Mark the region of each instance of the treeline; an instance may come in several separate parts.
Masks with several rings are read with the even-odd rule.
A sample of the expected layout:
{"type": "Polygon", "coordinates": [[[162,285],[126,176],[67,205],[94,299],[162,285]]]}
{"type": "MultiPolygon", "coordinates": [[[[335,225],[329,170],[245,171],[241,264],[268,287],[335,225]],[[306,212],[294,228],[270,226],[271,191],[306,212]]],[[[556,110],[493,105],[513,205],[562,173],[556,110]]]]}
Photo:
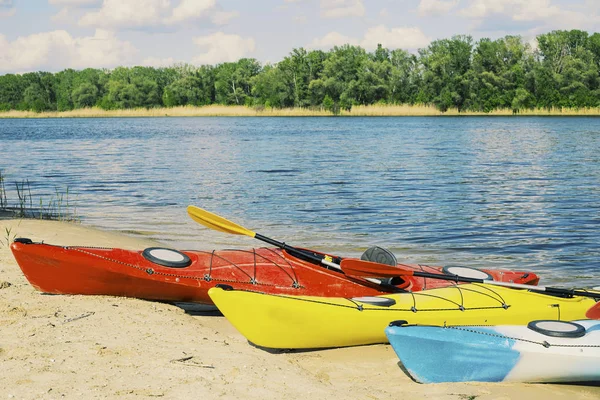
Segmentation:
{"type": "Polygon", "coordinates": [[[344,45],[327,51],[295,49],[278,64],[261,65],[257,60],[246,58],[213,66],[177,65],[165,68],[141,67],[119,67],[112,70],[101,69],[67,70],[56,73],[42,72],[0,75],[0,110],[64,111],[94,106],[109,110],[145,107],[201,106],[215,104],[281,108],[292,107],[323,107],[334,112],[357,105],[386,104],[432,104],[443,111],[453,107],[463,111],[488,111],[499,109],[570,108],[600,107],[600,33],[589,34],[581,30],[555,31],[537,36],[538,47],[534,49],[519,36],[507,36],[498,40],[482,39],[476,42],[469,36],[462,35],[435,41],[414,55],[402,49],[389,50],[381,46],[369,53],[359,46],[344,45]]]}

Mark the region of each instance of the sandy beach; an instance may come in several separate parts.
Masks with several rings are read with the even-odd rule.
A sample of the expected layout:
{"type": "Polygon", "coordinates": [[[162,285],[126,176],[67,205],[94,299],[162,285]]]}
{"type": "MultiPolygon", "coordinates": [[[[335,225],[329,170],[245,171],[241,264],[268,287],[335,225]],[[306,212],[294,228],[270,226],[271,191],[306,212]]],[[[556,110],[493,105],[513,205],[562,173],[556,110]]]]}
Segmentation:
{"type": "Polygon", "coordinates": [[[268,352],[250,345],[216,310],[191,304],[173,304],[104,296],[69,296],[49,295],[38,292],[28,284],[6,244],[14,236],[63,245],[86,245],[142,249],[156,243],[71,223],[30,220],[0,220],[0,398],[19,399],[134,399],[153,398],[176,399],[393,399],[600,399],[600,385],[494,384],[470,383],[426,385],[415,383],[402,371],[390,345],[380,345],[302,352],[268,352]]]}

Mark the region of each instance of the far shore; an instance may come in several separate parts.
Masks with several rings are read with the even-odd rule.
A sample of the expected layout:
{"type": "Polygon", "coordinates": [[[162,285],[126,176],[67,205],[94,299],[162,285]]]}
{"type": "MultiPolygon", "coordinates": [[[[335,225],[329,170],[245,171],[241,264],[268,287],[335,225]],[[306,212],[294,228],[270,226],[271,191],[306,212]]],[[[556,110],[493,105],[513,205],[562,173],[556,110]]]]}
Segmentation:
{"type": "MultiPolygon", "coordinates": [[[[169,108],[141,108],[117,110],[105,110],[95,107],[59,112],[47,112],[19,111],[15,110],[0,112],[0,118],[98,118],[121,117],[212,117],[216,116],[237,117],[276,117],[333,116],[333,113],[322,108],[286,108],[282,109],[239,106],[210,105],[201,107],[189,106],[184,106],[169,108]]],[[[442,112],[432,105],[371,105],[369,106],[354,106],[350,111],[340,110],[339,116],[448,116],[600,116],[600,107],[575,109],[567,108],[537,109],[527,109],[514,113],[512,109],[500,109],[489,112],[460,112],[456,109],[452,109],[442,112]]]]}

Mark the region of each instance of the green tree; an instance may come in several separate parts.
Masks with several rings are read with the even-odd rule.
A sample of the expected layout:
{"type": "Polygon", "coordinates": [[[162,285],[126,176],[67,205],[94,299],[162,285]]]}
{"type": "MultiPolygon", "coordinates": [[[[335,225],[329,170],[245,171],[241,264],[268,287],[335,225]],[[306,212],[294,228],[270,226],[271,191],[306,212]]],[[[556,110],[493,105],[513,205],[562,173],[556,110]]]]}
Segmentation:
{"type": "Polygon", "coordinates": [[[72,96],[73,91],[74,87],[74,80],[76,79],[78,72],[72,69],[67,69],[56,73],[56,80],[57,82],[56,87],[57,109],[59,111],[65,111],[72,110],[74,107],[72,96]]]}
{"type": "Polygon", "coordinates": [[[279,89],[282,92],[280,101],[283,107],[302,106],[306,105],[304,101],[307,97],[306,93],[308,89],[309,69],[307,57],[308,53],[305,49],[299,48],[292,51],[289,56],[285,57],[282,61],[278,63],[276,67],[279,73],[277,77],[280,82],[279,89]]]}
{"type": "Polygon", "coordinates": [[[594,62],[597,68],[600,70],[600,33],[595,33],[590,36],[589,37],[586,43],[586,47],[593,55],[594,62]]]}
{"type": "Polygon", "coordinates": [[[528,45],[523,43],[521,37],[515,36],[508,36],[494,41],[486,38],[480,40],[474,50],[472,65],[472,72],[470,76],[470,95],[467,104],[468,109],[488,112],[494,109],[511,107],[515,94],[516,89],[525,85],[525,62],[527,58],[532,56],[528,45]]]}
{"type": "Polygon", "coordinates": [[[19,107],[23,102],[23,95],[24,91],[27,87],[21,75],[8,74],[0,76],[0,111],[7,111],[13,109],[19,109],[19,107]]]}
{"type": "Polygon", "coordinates": [[[44,90],[39,83],[33,83],[25,89],[24,94],[24,102],[29,110],[36,112],[41,112],[47,110],[49,106],[46,101],[46,94],[44,90]]]}
{"type": "Polygon", "coordinates": [[[538,62],[534,70],[534,92],[538,100],[538,106],[547,108],[556,107],[567,107],[574,108],[598,105],[599,83],[598,71],[599,69],[594,51],[596,38],[594,35],[590,44],[587,33],[579,30],[570,31],[555,31],[537,36],[539,49],[538,54],[538,62]]]}
{"type": "Polygon", "coordinates": [[[309,85],[309,90],[313,105],[315,101],[324,101],[326,95],[336,104],[336,108],[342,101],[344,108],[347,108],[353,104],[364,104],[365,98],[365,94],[359,80],[363,76],[359,75],[365,64],[368,60],[368,56],[365,50],[357,46],[345,45],[341,46],[335,46],[323,63],[323,69],[318,79],[313,80],[309,85]]]}
{"type": "Polygon", "coordinates": [[[417,94],[419,90],[420,72],[417,57],[404,50],[397,49],[390,52],[390,62],[391,66],[388,91],[389,95],[389,102],[401,104],[406,103],[414,104],[417,100],[417,94]]]}
{"type": "Polygon", "coordinates": [[[204,90],[201,78],[195,74],[191,75],[185,76],[173,82],[165,88],[162,99],[165,106],[170,107],[174,106],[189,105],[200,106],[210,104],[211,100],[210,95],[204,90]]]}
{"type": "Polygon", "coordinates": [[[106,85],[105,93],[100,103],[101,107],[107,109],[114,109],[144,107],[148,108],[153,107],[162,106],[162,89],[160,85],[165,82],[166,71],[157,69],[150,67],[135,67],[131,68],[119,67],[112,71],[106,85]]]}
{"type": "Polygon", "coordinates": [[[329,95],[326,95],[323,100],[322,105],[325,110],[330,111],[335,114],[337,114],[338,110],[334,101],[329,95]]]}
{"type": "Polygon", "coordinates": [[[511,107],[514,113],[518,113],[520,110],[533,108],[534,104],[534,98],[530,92],[523,88],[516,88],[515,95],[511,103],[511,107]]]}
{"type": "Polygon", "coordinates": [[[98,99],[98,95],[99,91],[96,85],[89,82],[82,82],[78,87],[73,90],[71,97],[75,108],[91,107],[95,105],[98,99]]]}
{"type": "Polygon", "coordinates": [[[435,104],[440,110],[445,111],[451,107],[456,107],[462,111],[469,95],[469,83],[471,63],[472,40],[471,36],[464,36],[460,35],[447,39],[433,41],[426,49],[419,50],[420,60],[423,67],[421,97],[425,102],[435,104]]]}
{"type": "Polygon", "coordinates": [[[286,84],[286,77],[280,68],[270,65],[263,66],[262,72],[252,78],[252,95],[256,105],[261,105],[267,107],[272,107],[281,108],[293,106],[293,87],[286,84]]]}
{"type": "Polygon", "coordinates": [[[254,76],[258,75],[261,70],[260,64],[254,59],[242,58],[238,62],[224,63],[216,67],[215,82],[216,101],[221,104],[234,105],[251,105],[252,101],[252,88],[251,83],[254,76]]]}

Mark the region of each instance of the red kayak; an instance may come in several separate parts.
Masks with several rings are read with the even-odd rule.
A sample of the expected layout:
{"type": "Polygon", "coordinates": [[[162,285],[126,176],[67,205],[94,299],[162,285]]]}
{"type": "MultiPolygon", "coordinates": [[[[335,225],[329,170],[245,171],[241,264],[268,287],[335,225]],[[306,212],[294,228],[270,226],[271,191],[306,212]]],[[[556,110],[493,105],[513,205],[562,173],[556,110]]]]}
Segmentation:
{"type": "MultiPolygon", "coordinates": [[[[393,283],[397,286],[377,284],[360,277],[349,276],[340,271],[305,261],[277,248],[258,248],[249,250],[181,251],[163,248],[149,248],[142,251],[133,251],[121,249],[71,246],[59,246],[32,242],[28,239],[17,239],[11,246],[14,257],[31,285],[41,292],[56,294],[106,295],[130,297],[153,300],[191,302],[213,304],[206,291],[218,284],[228,284],[236,288],[275,294],[308,295],[334,297],[346,297],[369,296],[401,290],[413,291],[457,284],[449,280],[427,279],[411,276],[393,283]]],[[[495,280],[536,285],[539,279],[536,274],[503,270],[473,270],[495,280]]],[[[440,267],[414,265],[415,270],[438,273],[455,273],[440,267]]]]}

